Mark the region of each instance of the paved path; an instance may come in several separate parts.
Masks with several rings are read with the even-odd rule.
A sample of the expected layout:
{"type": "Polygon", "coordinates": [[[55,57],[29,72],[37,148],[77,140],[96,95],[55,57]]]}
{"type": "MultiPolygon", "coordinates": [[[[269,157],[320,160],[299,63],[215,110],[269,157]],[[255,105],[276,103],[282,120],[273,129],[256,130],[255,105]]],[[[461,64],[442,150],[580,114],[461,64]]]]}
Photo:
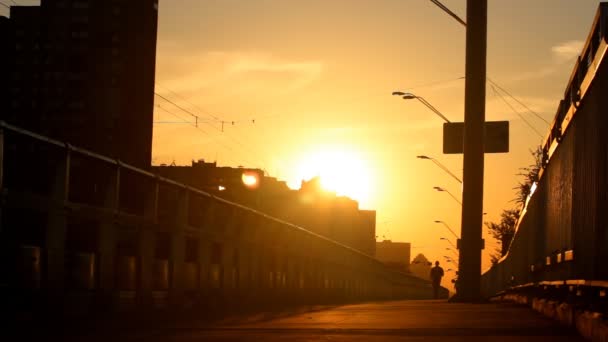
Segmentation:
{"type": "Polygon", "coordinates": [[[331,307],[322,307],[304,311],[260,314],[243,317],[228,318],[212,323],[197,321],[175,323],[162,327],[158,325],[150,326],[145,329],[95,332],[95,337],[77,338],[84,341],[144,341],[148,342],[163,341],[181,342],[200,341],[261,341],[265,342],[282,341],[296,342],[303,341],[529,341],[582,341],[573,330],[562,327],[557,323],[540,315],[526,307],[510,304],[454,304],[443,301],[396,301],[331,307]]]}

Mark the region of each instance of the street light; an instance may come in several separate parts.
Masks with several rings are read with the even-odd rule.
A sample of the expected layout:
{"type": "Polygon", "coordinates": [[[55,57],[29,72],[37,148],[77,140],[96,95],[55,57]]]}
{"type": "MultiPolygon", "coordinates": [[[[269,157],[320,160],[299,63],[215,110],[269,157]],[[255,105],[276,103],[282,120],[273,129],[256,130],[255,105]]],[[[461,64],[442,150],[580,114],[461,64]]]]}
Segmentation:
{"type": "Polygon", "coordinates": [[[458,267],[458,265],[454,260],[447,256],[444,256],[444,258],[445,258],[447,262],[451,262],[457,269],[458,267]]]}
{"type": "Polygon", "coordinates": [[[423,98],[415,95],[411,93],[407,93],[399,91],[395,91],[391,94],[397,96],[402,96],[403,99],[407,100],[412,99],[416,99],[419,101],[432,111],[437,115],[443,119],[446,123],[450,123],[450,120],[448,119],[438,110],[423,98]]]}
{"type": "Polygon", "coordinates": [[[443,257],[447,259],[446,260],[450,261],[450,260],[454,261],[459,259],[458,258],[454,258],[450,256],[445,256],[443,257]]]}
{"type": "Polygon", "coordinates": [[[462,264],[456,300],[462,302],[477,301],[481,296],[481,252],[483,248],[482,229],[484,174],[484,132],[486,92],[487,42],[487,0],[467,0],[466,11],[466,21],[460,18],[437,0],[430,0],[455,19],[466,28],[465,77],[465,113],[463,137],[463,202],[461,219],[462,235],[462,264]]]}
{"type": "Polygon", "coordinates": [[[434,158],[424,155],[419,155],[415,158],[422,159],[430,160],[434,163],[444,171],[449,174],[449,175],[460,183],[462,184],[462,180],[459,178],[446,167],[437,160],[434,158]]]}
{"type": "Polygon", "coordinates": [[[444,240],[446,241],[455,248],[457,249],[456,245],[455,245],[451,242],[452,241],[444,237],[441,237],[440,240],[444,240]]]}
{"type": "Polygon", "coordinates": [[[439,220],[435,220],[434,222],[436,223],[440,223],[444,225],[456,238],[457,239],[459,239],[459,236],[452,230],[448,224],[443,221],[439,220]]]}
{"type": "Polygon", "coordinates": [[[451,251],[451,253],[453,253],[456,257],[457,259],[458,257],[457,251],[456,253],[452,248],[448,247],[445,249],[451,251]]]}
{"type": "Polygon", "coordinates": [[[441,187],[435,186],[432,188],[439,192],[445,192],[449,194],[454,200],[462,206],[462,202],[459,199],[446,189],[441,187]]]}

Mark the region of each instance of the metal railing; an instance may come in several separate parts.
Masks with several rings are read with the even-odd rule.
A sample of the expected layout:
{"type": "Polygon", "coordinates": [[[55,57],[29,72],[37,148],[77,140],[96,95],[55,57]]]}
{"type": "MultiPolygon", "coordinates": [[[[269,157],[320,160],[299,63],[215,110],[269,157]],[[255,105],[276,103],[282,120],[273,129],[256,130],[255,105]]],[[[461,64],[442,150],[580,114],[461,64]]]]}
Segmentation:
{"type": "Polygon", "coordinates": [[[26,296],[39,295],[62,307],[70,304],[81,308],[99,305],[122,309],[192,305],[196,303],[251,303],[271,301],[314,303],[329,301],[408,298],[429,298],[432,294],[429,282],[388,268],[368,255],[297,226],[236,203],[107,157],[0,122],[0,186],[2,198],[0,235],[4,251],[1,262],[4,288],[26,296]]]}
{"type": "Polygon", "coordinates": [[[607,229],[603,222],[608,222],[608,213],[603,209],[608,203],[604,195],[608,186],[605,175],[608,165],[605,156],[608,152],[604,134],[608,124],[604,109],[608,107],[608,100],[604,95],[608,89],[607,33],[608,21],[608,3],[601,3],[593,24],[591,32],[566,88],[565,97],[561,102],[548,135],[543,145],[543,164],[537,181],[522,210],[516,226],[516,232],[507,254],[482,275],[482,288],[487,296],[525,284],[543,284],[548,281],[571,281],[581,279],[595,281],[608,279],[608,270],[604,265],[608,248],[605,236],[607,229]]]}

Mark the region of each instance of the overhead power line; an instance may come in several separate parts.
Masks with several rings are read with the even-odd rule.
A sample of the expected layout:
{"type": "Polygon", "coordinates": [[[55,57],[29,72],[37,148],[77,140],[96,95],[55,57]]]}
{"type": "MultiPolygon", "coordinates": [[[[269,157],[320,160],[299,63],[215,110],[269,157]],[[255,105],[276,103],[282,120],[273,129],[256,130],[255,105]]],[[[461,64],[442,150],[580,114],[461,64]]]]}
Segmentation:
{"type": "MultiPolygon", "coordinates": [[[[527,105],[502,86],[497,83],[488,77],[487,76],[487,80],[491,85],[495,87],[524,108],[531,114],[541,120],[549,126],[550,122],[537,112],[533,110],[527,105]]],[[[420,84],[413,87],[409,87],[405,89],[413,89],[426,87],[430,87],[447,83],[452,82],[458,80],[465,79],[465,77],[457,77],[459,78],[448,79],[420,84]]]]}
{"type": "Polygon", "coordinates": [[[155,82],[156,84],[164,89],[181,100],[187,103],[203,113],[208,116],[219,122],[223,120],[222,119],[209,113],[205,110],[194,104],[190,101],[174,91],[165,86],[162,85],[157,82],[155,82]]]}
{"type": "Polygon", "coordinates": [[[198,116],[195,114],[177,104],[176,103],[161,95],[156,92],[154,94],[164,100],[170,103],[184,112],[187,113],[195,118],[195,126],[198,127],[198,116]]]}
{"type": "Polygon", "coordinates": [[[523,116],[520,112],[519,112],[504,98],[502,94],[500,94],[494,86],[495,85],[491,85],[491,88],[497,96],[499,96],[506,105],[511,108],[511,110],[521,118],[531,130],[532,129],[542,140],[543,136],[528,120],[526,120],[523,116]]]}
{"type": "Polygon", "coordinates": [[[187,103],[196,109],[201,113],[213,119],[213,121],[220,125],[220,128],[215,127],[209,123],[209,125],[213,127],[219,131],[224,132],[224,127],[226,124],[234,126],[235,125],[244,122],[255,124],[256,122],[256,118],[247,119],[243,120],[226,120],[212,114],[208,111],[193,103],[181,95],[165,86],[157,82],[154,83],[164,89],[168,92],[182,101],[187,103]]]}
{"type": "MultiPolygon", "coordinates": [[[[160,94],[155,92],[156,96],[170,104],[179,110],[195,118],[194,126],[206,134],[211,135],[200,128],[199,123],[205,124],[223,133],[223,135],[232,141],[233,143],[238,145],[250,155],[255,157],[261,161],[261,165],[267,164],[266,158],[260,157],[256,151],[254,151],[238,140],[230,135],[224,132],[223,129],[217,127],[211,124],[206,120],[201,120],[201,117],[196,113],[178,104],[169,98],[160,94]]],[[[186,100],[180,95],[164,86],[161,86],[175,96],[196,107],[195,105],[186,100]]],[[[216,120],[220,120],[219,123],[228,123],[228,122],[220,119],[219,117],[206,113],[209,116],[216,120]]],[[[185,123],[194,124],[182,118],[179,119],[185,123]]],[[[244,158],[247,163],[255,164],[248,160],[244,158]]],[[[166,108],[159,107],[166,112],[166,108]]],[[[229,147],[224,144],[220,144],[227,148],[229,147]]],[[[229,148],[232,152],[233,149],[229,148]]],[[[174,116],[177,116],[173,113],[174,116]]]]}
{"type": "Polygon", "coordinates": [[[531,109],[522,102],[509,93],[509,92],[489,78],[486,79],[494,86],[505,93],[508,96],[525,108],[531,113],[541,120],[545,122],[548,126],[550,123],[539,114],[531,109]]]}

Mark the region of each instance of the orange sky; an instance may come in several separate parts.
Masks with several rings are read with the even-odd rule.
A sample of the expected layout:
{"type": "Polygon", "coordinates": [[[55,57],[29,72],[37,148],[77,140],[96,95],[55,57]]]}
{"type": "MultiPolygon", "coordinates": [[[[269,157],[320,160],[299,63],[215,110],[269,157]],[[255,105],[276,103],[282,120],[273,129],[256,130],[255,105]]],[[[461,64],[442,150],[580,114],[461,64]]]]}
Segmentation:
{"type": "MultiPolygon", "coordinates": [[[[304,2],[287,0],[160,0],[157,70],[157,91],[208,121],[199,123],[199,127],[177,123],[159,123],[154,126],[154,162],[188,164],[193,159],[217,160],[220,165],[258,167],[295,187],[306,172],[328,172],[326,165],[310,165],[307,160],[335,160],[317,156],[319,151],[345,151],[353,161],[332,164],[355,189],[367,188],[357,192],[362,208],[377,209],[377,236],[412,243],[412,257],[422,252],[431,260],[442,260],[448,246],[440,237],[452,237],[447,230],[433,221],[441,219],[460,232],[460,205],[446,194],[435,192],[432,186],[440,186],[459,196],[460,185],[429,161],[415,159],[420,153],[436,157],[456,174],[461,175],[462,156],[441,154],[442,121],[417,101],[405,101],[390,95],[393,90],[411,91],[425,98],[453,121],[463,121],[464,94],[464,60],[465,32],[462,26],[426,0],[313,0],[304,2]],[[366,179],[352,171],[353,165],[365,168],[366,179]],[[222,133],[217,118],[228,122],[222,133]],[[188,101],[176,97],[169,89],[188,101]]],[[[587,35],[599,1],[588,0],[511,0],[489,1],[488,38],[488,75],[548,121],[552,119],[569,77],[574,61],[587,35]]],[[[511,153],[486,156],[484,209],[488,220],[497,220],[503,208],[512,208],[518,169],[532,163],[530,152],[542,139],[488,87],[487,120],[509,120],[511,124],[511,153]]],[[[157,98],[156,122],[174,122],[191,119],[187,114],[157,98]]],[[[525,119],[544,135],[548,125],[512,102],[525,119]]],[[[465,17],[465,0],[445,0],[444,4],[465,17]]],[[[485,250],[483,267],[489,266],[489,251],[485,250]]]]}

